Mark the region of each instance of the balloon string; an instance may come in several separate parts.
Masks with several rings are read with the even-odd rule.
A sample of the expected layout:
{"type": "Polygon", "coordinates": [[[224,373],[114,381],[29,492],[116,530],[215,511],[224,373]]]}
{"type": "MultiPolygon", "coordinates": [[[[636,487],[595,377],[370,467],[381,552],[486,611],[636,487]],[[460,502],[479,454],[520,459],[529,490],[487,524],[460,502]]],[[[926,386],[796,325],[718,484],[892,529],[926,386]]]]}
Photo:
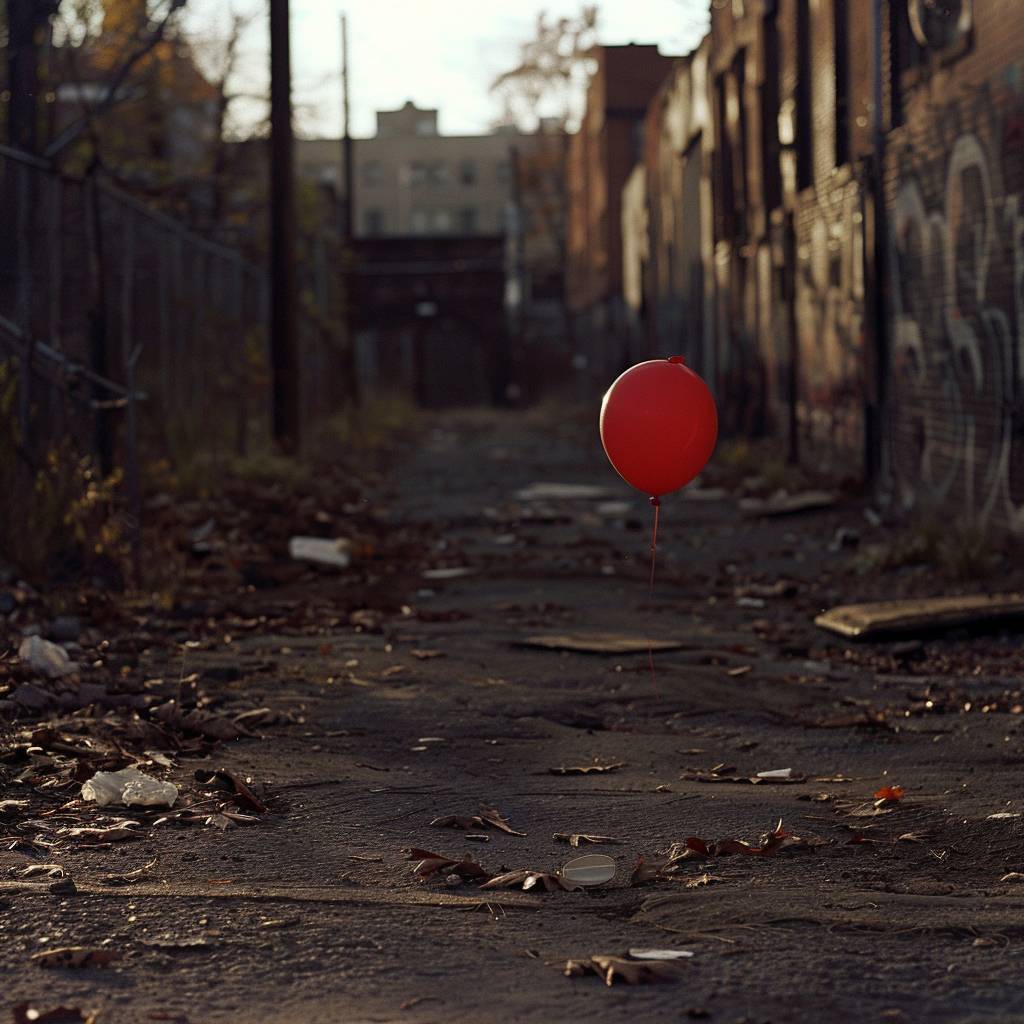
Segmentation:
{"type": "MultiPolygon", "coordinates": [[[[658,497],[651,497],[650,502],[653,508],[654,514],[651,547],[651,562],[649,582],[649,598],[653,603],[653,594],[655,578],[657,543],[660,507],[660,501],[658,497]]],[[[653,658],[653,636],[649,640],[649,664],[652,681],[656,686],[656,676],[653,658]]]]}

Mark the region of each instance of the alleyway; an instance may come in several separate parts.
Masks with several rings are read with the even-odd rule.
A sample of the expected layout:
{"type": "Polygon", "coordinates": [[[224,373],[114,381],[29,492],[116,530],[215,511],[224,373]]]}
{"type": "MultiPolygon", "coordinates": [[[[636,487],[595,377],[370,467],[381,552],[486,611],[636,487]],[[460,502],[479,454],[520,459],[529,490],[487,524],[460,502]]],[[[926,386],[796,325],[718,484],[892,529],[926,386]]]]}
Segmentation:
{"type": "MultiPolygon", "coordinates": [[[[143,839],[88,847],[51,829],[117,812],[82,805],[75,785],[56,789],[12,782],[29,761],[26,737],[0,765],[0,797],[31,802],[0,820],[0,1014],[22,1001],[100,1010],[99,1024],[252,1022],[711,1021],[722,1022],[1010,1022],[1024,1020],[1024,854],[1020,773],[1024,753],[1019,635],[955,632],[853,647],[813,626],[813,616],[831,604],[953,589],[936,570],[853,573],[853,549],[833,541],[842,526],[866,548],[892,531],[865,518],[862,499],[784,519],[742,518],[732,492],[665,499],[654,598],[648,595],[649,509],[603,461],[593,424],[535,414],[466,413],[430,420],[357,514],[381,540],[356,551],[351,571],[290,577],[202,608],[138,612],[139,641],[120,628],[111,638],[110,659],[136,694],[178,691],[188,678],[221,715],[266,707],[244,737],[145,768],[178,783],[188,804],[196,770],[227,768],[250,780],[267,810],[252,827],[187,827],[138,812],[143,839]],[[587,891],[479,890],[475,882],[446,883],[450,868],[418,882],[407,848],[476,859],[489,873],[524,868],[552,871],[575,855],[609,854],[618,866],[613,882],[587,891]],[[673,984],[606,986],[597,977],[564,977],[564,961],[639,948],[688,950],[673,984]],[[629,880],[639,854],[649,865],[691,837],[761,846],[780,821],[789,837],[774,856],[735,853],[681,860],[677,872],[634,887],[629,880]],[[44,971],[28,960],[47,945],[99,947],[105,941],[122,955],[112,966],[44,971]],[[639,641],[634,653],[595,653],[524,646],[529,637],[560,637],[639,641]],[[435,817],[476,815],[495,807],[522,836],[486,826],[430,827],[435,817]],[[35,862],[59,862],[78,890],[51,892],[52,879],[22,872],[35,862]],[[532,483],[603,487],[603,495],[546,498],[532,483]],[[555,833],[617,839],[573,849],[555,833]],[[792,778],[739,785],[730,781],[788,769],[792,778]],[[874,801],[876,790],[899,786],[903,799],[874,801]],[[672,642],[654,654],[653,679],[645,641],[672,642]]],[[[995,587],[1007,591],[1021,582],[1003,573],[995,587]]],[[[36,747],[55,742],[45,730],[30,737],[36,747]]]]}

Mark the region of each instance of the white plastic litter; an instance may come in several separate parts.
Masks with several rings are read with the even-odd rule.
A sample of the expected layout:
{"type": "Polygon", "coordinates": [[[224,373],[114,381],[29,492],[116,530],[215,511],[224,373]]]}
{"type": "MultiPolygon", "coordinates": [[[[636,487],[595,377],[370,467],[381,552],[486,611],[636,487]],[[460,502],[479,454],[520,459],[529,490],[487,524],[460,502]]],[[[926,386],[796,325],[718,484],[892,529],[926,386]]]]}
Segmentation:
{"type": "Polygon", "coordinates": [[[172,806],[178,795],[178,787],[173,783],[162,781],[147,775],[134,768],[128,768],[115,772],[98,772],[82,786],[82,799],[88,801],[95,801],[100,807],[112,804],[122,804],[126,806],[172,806]]]}
{"type": "Polygon", "coordinates": [[[769,780],[773,779],[782,780],[786,780],[794,778],[797,773],[791,768],[781,769],[757,772],[757,777],[763,779],[769,780]]]}
{"type": "Polygon", "coordinates": [[[658,960],[662,961],[689,958],[694,957],[694,952],[689,950],[673,949],[660,949],[630,948],[628,951],[630,957],[643,960],[658,960]]]}
{"type": "Polygon", "coordinates": [[[337,568],[347,568],[351,562],[351,541],[344,538],[330,539],[300,536],[294,536],[289,539],[289,554],[292,559],[337,568]]]}
{"type": "Polygon", "coordinates": [[[79,671],[77,663],[71,661],[63,647],[39,636],[28,636],[22,640],[18,650],[19,658],[33,669],[52,679],[79,671]]]}

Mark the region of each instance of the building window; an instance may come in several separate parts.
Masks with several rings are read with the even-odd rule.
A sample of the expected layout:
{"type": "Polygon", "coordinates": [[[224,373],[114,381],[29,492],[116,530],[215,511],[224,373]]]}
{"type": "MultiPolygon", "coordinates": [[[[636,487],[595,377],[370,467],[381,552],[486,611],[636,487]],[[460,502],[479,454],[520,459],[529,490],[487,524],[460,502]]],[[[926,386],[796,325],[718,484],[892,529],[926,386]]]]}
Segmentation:
{"type": "Polygon", "coordinates": [[[408,179],[410,184],[414,186],[426,184],[428,173],[427,165],[420,162],[412,162],[408,167],[408,179]]]}
{"type": "Polygon", "coordinates": [[[507,161],[500,161],[496,166],[496,177],[498,182],[502,184],[508,184],[511,180],[511,164],[507,161]]]}
{"type": "Polygon", "coordinates": [[[798,189],[806,188],[813,183],[812,115],[812,86],[810,5],[809,0],[797,0],[797,39],[796,126],[795,139],[797,162],[796,176],[798,189]]]}
{"type": "Polygon", "coordinates": [[[376,186],[382,184],[384,177],[384,170],[382,164],[378,161],[374,160],[363,163],[361,176],[364,184],[368,186],[376,186]]]}
{"type": "Polygon", "coordinates": [[[439,233],[446,233],[451,232],[453,224],[453,220],[451,211],[444,209],[433,210],[432,222],[433,230],[439,233]]]}
{"type": "Polygon", "coordinates": [[[478,230],[478,210],[472,206],[459,210],[459,231],[464,234],[475,234],[478,230]]]}
{"type": "Polygon", "coordinates": [[[471,160],[463,160],[460,165],[460,181],[463,186],[470,186],[476,184],[477,180],[477,168],[475,162],[471,160]]]}
{"type": "Polygon", "coordinates": [[[383,234],[384,230],[384,214],[383,210],[376,208],[368,208],[364,214],[364,228],[366,236],[375,236],[383,234]]]}
{"type": "Polygon", "coordinates": [[[848,18],[848,9],[847,0],[833,0],[833,24],[835,92],[835,165],[839,167],[849,162],[850,156],[849,75],[848,18]]]}
{"type": "Polygon", "coordinates": [[[441,163],[435,163],[428,166],[428,171],[427,176],[429,183],[433,186],[443,186],[448,184],[450,179],[449,168],[447,164],[441,163]]]}
{"type": "Polygon", "coordinates": [[[417,235],[424,235],[428,233],[430,229],[430,218],[429,211],[422,208],[413,208],[411,212],[410,225],[411,233],[417,235]]]}
{"type": "Polygon", "coordinates": [[[419,136],[432,136],[436,134],[435,121],[433,117],[424,117],[417,119],[415,125],[415,134],[419,136]]]}

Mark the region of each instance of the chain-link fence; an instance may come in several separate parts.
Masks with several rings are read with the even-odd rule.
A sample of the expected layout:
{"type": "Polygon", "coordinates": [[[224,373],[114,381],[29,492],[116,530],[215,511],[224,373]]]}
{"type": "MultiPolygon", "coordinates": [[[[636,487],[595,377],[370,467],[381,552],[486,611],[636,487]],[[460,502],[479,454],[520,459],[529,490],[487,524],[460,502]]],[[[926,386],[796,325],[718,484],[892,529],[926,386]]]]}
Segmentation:
{"type": "MultiPolygon", "coordinates": [[[[105,474],[120,468],[126,481],[126,511],[137,532],[141,461],[165,457],[173,466],[246,451],[270,439],[266,274],[234,249],[211,242],[98,177],[68,178],[37,158],[0,145],[0,358],[11,394],[7,416],[17,424],[17,461],[29,470],[45,459],[57,441],[92,455],[105,474]]],[[[306,427],[330,413],[343,398],[341,346],[334,296],[327,284],[304,295],[298,325],[301,402],[306,427]]]]}

